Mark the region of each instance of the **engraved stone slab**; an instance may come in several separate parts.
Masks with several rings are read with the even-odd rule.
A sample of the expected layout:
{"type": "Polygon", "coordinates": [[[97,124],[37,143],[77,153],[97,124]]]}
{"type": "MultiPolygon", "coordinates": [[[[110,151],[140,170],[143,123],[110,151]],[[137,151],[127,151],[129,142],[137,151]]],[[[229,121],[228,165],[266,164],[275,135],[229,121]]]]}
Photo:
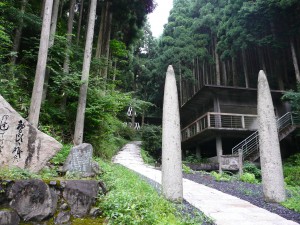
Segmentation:
{"type": "Polygon", "coordinates": [[[83,144],[76,146],[72,148],[63,168],[63,171],[79,172],[86,173],[92,173],[92,163],[93,149],[91,144],[83,143],[83,144]]]}
{"type": "Polygon", "coordinates": [[[43,133],[34,127],[17,113],[4,98],[0,94],[0,167],[9,167],[16,166],[24,169],[28,169],[33,172],[36,172],[42,169],[45,165],[63,146],[53,138],[43,133]]]}

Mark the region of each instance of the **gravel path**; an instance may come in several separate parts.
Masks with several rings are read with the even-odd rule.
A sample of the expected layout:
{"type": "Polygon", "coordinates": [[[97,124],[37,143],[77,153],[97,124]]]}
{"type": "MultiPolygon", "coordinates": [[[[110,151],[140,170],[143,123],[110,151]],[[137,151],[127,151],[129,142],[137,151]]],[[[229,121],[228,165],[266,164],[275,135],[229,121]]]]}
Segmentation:
{"type": "Polygon", "coordinates": [[[254,184],[246,183],[239,181],[235,181],[225,182],[223,181],[219,182],[215,181],[213,177],[208,174],[203,173],[199,172],[195,172],[195,174],[184,174],[184,178],[188,179],[197,183],[216,189],[220,191],[231,195],[247,201],[261,208],[263,208],[269,211],[277,214],[287,219],[300,223],[300,214],[284,207],[276,203],[269,203],[265,202],[263,197],[262,186],[259,184],[254,184]]]}

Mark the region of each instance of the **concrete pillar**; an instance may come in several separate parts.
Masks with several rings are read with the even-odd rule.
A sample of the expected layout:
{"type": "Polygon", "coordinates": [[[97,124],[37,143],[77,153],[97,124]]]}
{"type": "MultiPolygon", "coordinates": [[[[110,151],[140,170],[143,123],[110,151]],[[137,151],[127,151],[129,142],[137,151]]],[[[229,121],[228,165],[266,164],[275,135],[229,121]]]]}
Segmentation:
{"type": "Polygon", "coordinates": [[[262,176],[263,191],[264,195],[266,201],[271,202],[281,202],[285,200],[286,196],[284,186],[284,182],[282,164],[279,141],[278,138],[277,128],[273,104],[271,95],[267,79],[265,73],[261,70],[258,77],[258,123],[260,156],[262,176]]]}
{"type": "Polygon", "coordinates": [[[181,149],[180,126],[179,108],[178,97],[175,75],[173,68],[170,64],[169,66],[166,75],[164,94],[163,113],[162,138],[162,192],[165,197],[170,200],[175,201],[182,201],[183,196],[182,173],[182,154],[181,149]]]}
{"type": "Polygon", "coordinates": [[[197,159],[201,159],[201,149],[198,145],[196,148],[196,157],[197,159]]]}
{"type": "Polygon", "coordinates": [[[217,136],[216,139],[216,145],[217,157],[219,165],[219,172],[221,172],[221,166],[220,168],[221,163],[220,160],[221,156],[223,153],[222,144],[222,140],[220,136],[217,136]]]}

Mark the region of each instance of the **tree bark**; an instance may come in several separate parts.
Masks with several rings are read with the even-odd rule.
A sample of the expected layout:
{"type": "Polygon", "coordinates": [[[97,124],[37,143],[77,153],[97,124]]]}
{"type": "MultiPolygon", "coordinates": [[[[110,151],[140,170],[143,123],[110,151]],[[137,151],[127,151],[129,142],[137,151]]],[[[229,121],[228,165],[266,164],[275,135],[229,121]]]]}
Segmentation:
{"type": "Polygon", "coordinates": [[[224,61],[222,62],[223,72],[223,85],[227,86],[227,77],[226,62],[224,61]]]}
{"type": "MultiPolygon", "coordinates": [[[[49,43],[49,48],[50,48],[54,45],[55,35],[56,31],[58,14],[59,8],[60,0],[54,0],[52,13],[50,30],[49,43]]],[[[50,69],[48,68],[46,68],[45,78],[44,83],[42,99],[42,102],[44,102],[46,98],[47,95],[48,85],[50,74],[50,69]]]]}
{"type": "Polygon", "coordinates": [[[82,18],[83,12],[84,0],[81,0],[80,7],[79,21],[78,22],[77,33],[76,42],[76,46],[78,46],[80,38],[81,30],[82,18]]]}
{"type": "MultiPolygon", "coordinates": [[[[63,70],[64,76],[68,76],[68,75],[70,71],[70,54],[69,54],[71,47],[72,43],[73,25],[74,20],[75,6],[76,0],[71,0],[70,3],[69,16],[68,21],[68,25],[66,37],[67,39],[65,53],[65,57],[63,65],[63,70]]],[[[64,84],[62,85],[63,89],[63,97],[61,103],[61,109],[64,110],[65,110],[67,102],[67,94],[65,93],[65,89],[64,84]]]]}
{"type": "Polygon", "coordinates": [[[295,49],[295,46],[292,38],[290,38],[290,44],[292,56],[293,63],[295,71],[295,74],[297,82],[300,82],[300,75],[298,61],[295,49]]]}
{"type": "Polygon", "coordinates": [[[232,76],[233,86],[236,87],[237,85],[237,75],[236,66],[236,62],[235,57],[232,57],[232,76]]]}
{"type": "Polygon", "coordinates": [[[105,65],[101,73],[101,75],[104,79],[105,81],[107,80],[108,66],[110,48],[109,47],[110,42],[111,28],[112,19],[111,4],[113,3],[109,2],[108,3],[107,2],[108,6],[107,8],[108,14],[107,22],[105,28],[105,33],[103,43],[103,54],[102,54],[105,59],[106,60],[105,65]]]}
{"type": "Polygon", "coordinates": [[[217,85],[221,85],[221,79],[220,68],[219,55],[217,51],[217,38],[215,34],[214,39],[214,53],[215,57],[216,69],[216,83],[217,85]]]}
{"type": "Polygon", "coordinates": [[[66,36],[67,38],[66,49],[66,53],[64,62],[63,67],[63,72],[66,74],[70,73],[69,72],[69,63],[70,65],[69,53],[72,42],[73,24],[74,19],[75,7],[76,0],[71,0],[70,2],[70,6],[68,22],[68,27],[66,36]]]}
{"type": "Polygon", "coordinates": [[[37,66],[35,76],[34,86],[33,89],[29,114],[29,119],[28,119],[31,124],[36,127],[38,126],[40,110],[42,99],[43,88],[44,82],[46,65],[47,59],[49,42],[50,30],[51,18],[52,12],[53,0],[46,0],[43,18],[42,29],[41,33],[39,50],[37,66]]]}
{"type": "Polygon", "coordinates": [[[16,64],[16,62],[18,55],[17,55],[19,50],[21,38],[22,36],[23,23],[23,19],[26,8],[26,6],[28,2],[28,0],[22,0],[21,7],[21,14],[22,14],[19,22],[19,26],[16,30],[14,39],[13,44],[12,52],[14,52],[14,54],[11,59],[11,64],[14,65],[16,64]]]}
{"type": "Polygon", "coordinates": [[[107,4],[104,3],[102,7],[101,14],[101,18],[99,31],[98,36],[97,43],[96,52],[95,54],[96,58],[100,58],[101,54],[101,53],[103,42],[104,29],[106,17],[107,10],[106,12],[107,4]]]}
{"type": "Polygon", "coordinates": [[[87,33],[85,48],[83,64],[80,90],[79,101],[77,111],[74,138],[74,144],[77,145],[81,144],[83,140],[84,122],[87,96],[88,86],[88,82],[90,67],[91,58],[92,52],[92,48],[94,32],[95,19],[96,15],[96,10],[97,0],[91,0],[91,4],[90,9],[88,26],[87,33]]]}
{"type": "Polygon", "coordinates": [[[242,54],[243,68],[244,72],[245,86],[247,88],[249,88],[249,78],[248,74],[247,61],[245,49],[242,49],[242,54]]]}
{"type": "Polygon", "coordinates": [[[180,97],[180,104],[182,107],[183,103],[183,93],[182,90],[183,92],[182,87],[182,81],[181,66],[179,62],[179,83],[180,97]]]}

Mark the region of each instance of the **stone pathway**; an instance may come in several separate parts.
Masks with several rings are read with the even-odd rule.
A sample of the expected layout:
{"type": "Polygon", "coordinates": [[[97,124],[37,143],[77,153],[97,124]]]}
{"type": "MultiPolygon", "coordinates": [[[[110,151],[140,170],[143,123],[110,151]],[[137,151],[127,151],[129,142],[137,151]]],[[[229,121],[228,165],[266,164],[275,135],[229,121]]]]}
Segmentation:
{"type": "MultiPolygon", "coordinates": [[[[185,200],[208,216],[212,218],[217,225],[296,225],[297,223],[286,219],[278,215],[253,205],[248,202],[227,194],[223,193],[219,191],[191,181],[183,178],[183,196],[185,200]]],[[[139,142],[131,142],[123,147],[121,151],[114,157],[113,162],[120,164],[154,181],[161,184],[161,172],[148,165],[144,164],[140,154],[139,142]]]]}

